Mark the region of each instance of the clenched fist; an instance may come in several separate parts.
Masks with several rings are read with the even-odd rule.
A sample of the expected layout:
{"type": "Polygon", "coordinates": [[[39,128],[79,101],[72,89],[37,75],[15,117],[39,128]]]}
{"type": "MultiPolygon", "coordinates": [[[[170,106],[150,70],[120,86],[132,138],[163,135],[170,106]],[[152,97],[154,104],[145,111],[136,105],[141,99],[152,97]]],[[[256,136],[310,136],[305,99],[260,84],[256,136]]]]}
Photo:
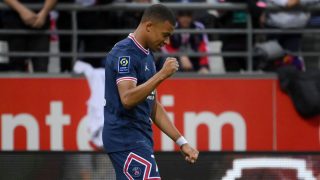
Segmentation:
{"type": "Polygon", "coordinates": [[[160,69],[160,73],[162,73],[165,77],[166,78],[170,77],[171,76],[177,71],[178,71],[179,67],[179,64],[176,58],[171,57],[167,57],[165,62],[161,70],[160,69]]]}
{"type": "Polygon", "coordinates": [[[193,164],[194,163],[197,161],[199,155],[199,151],[193,148],[187,143],[187,144],[182,145],[180,149],[185,158],[186,161],[193,164]]]}

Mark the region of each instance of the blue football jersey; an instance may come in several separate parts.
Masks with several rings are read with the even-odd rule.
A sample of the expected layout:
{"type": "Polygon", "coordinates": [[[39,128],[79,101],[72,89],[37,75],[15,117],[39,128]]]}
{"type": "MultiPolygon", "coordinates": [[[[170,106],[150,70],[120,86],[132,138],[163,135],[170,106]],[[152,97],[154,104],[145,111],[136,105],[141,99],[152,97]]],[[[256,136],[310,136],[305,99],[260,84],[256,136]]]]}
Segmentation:
{"type": "Polygon", "coordinates": [[[122,104],[120,98],[117,86],[118,83],[122,81],[133,81],[137,83],[137,86],[144,83],[156,73],[153,54],[148,50],[144,49],[134,38],[133,34],[130,34],[127,38],[117,43],[109,53],[106,58],[105,71],[105,96],[106,104],[104,110],[104,122],[103,139],[104,147],[107,152],[114,152],[128,150],[139,147],[144,146],[149,148],[153,148],[152,130],[151,126],[152,122],[150,118],[155,100],[155,92],[153,92],[142,102],[133,108],[131,109],[125,109],[122,104]]]}

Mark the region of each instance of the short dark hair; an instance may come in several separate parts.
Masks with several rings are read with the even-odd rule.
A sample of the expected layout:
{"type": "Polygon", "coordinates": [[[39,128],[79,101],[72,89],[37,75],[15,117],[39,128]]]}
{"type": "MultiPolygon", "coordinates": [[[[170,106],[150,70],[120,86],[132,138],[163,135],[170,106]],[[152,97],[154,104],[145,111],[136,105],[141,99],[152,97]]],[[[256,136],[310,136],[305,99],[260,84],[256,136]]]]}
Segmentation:
{"type": "Polygon", "coordinates": [[[175,16],[173,12],[167,7],[161,4],[155,4],[150,6],[144,11],[144,12],[141,19],[141,22],[150,21],[148,20],[155,21],[159,21],[161,22],[168,21],[173,25],[175,25],[176,21],[175,20],[175,16]]]}

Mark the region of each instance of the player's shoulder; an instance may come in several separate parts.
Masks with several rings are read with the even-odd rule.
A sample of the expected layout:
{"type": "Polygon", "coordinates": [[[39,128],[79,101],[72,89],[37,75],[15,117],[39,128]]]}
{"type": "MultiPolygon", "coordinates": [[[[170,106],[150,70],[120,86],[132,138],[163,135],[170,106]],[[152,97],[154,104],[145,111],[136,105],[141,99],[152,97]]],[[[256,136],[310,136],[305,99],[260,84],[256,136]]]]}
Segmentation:
{"type": "Polygon", "coordinates": [[[111,55],[115,57],[128,56],[135,56],[137,54],[136,51],[136,50],[132,44],[133,43],[129,41],[131,40],[127,38],[123,40],[115,44],[115,45],[109,53],[111,55]]]}

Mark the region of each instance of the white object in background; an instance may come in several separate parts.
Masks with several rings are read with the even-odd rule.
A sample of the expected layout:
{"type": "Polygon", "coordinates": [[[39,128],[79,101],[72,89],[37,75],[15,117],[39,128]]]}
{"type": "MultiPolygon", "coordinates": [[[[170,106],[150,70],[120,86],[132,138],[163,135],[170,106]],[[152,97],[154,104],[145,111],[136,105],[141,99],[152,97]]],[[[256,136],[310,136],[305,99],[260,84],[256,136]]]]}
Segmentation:
{"type": "MultiPolygon", "coordinates": [[[[48,72],[51,73],[59,73],[61,71],[60,66],[60,58],[56,56],[57,57],[51,56],[50,55],[48,67],[48,72]]],[[[59,53],[59,42],[57,41],[52,41],[51,39],[50,44],[50,53],[59,53]]]]}
{"type": "MultiPolygon", "coordinates": [[[[212,15],[216,17],[219,17],[219,14],[217,10],[208,10],[207,12],[212,15]]],[[[207,3],[211,5],[214,5],[218,3],[220,3],[216,0],[206,0],[206,4],[207,3]]]]}
{"type": "Polygon", "coordinates": [[[74,66],[74,72],[79,73],[84,73],[88,83],[90,90],[91,93],[88,101],[87,102],[87,116],[89,120],[88,121],[88,128],[91,139],[92,142],[98,147],[103,147],[102,136],[102,131],[104,123],[104,106],[105,102],[104,98],[105,82],[105,72],[104,68],[93,68],[90,64],[77,60],[74,66]]]}
{"type": "MultiPolygon", "coordinates": [[[[9,51],[8,47],[8,43],[9,42],[5,41],[0,40],[0,52],[3,53],[8,53],[9,51]]],[[[9,61],[9,60],[8,56],[4,55],[0,55],[0,63],[8,63],[9,61]]]]}
{"type": "Polygon", "coordinates": [[[269,40],[271,41],[266,41],[261,43],[257,43],[255,46],[255,48],[257,48],[261,50],[265,55],[267,59],[272,60],[283,57],[285,55],[285,51],[282,47],[277,40],[269,40]]]}
{"type": "MultiPolygon", "coordinates": [[[[60,66],[60,57],[56,56],[51,56],[49,57],[48,72],[51,73],[58,73],[61,71],[60,66]]],[[[58,54],[59,52],[59,35],[56,33],[54,33],[50,35],[50,39],[49,52],[52,53],[58,54]]],[[[56,11],[51,11],[50,14],[50,31],[55,32],[57,29],[56,22],[59,17],[59,13],[56,11]]]]}
{"type": "Polygon", "coordinates": [[[243,176],[242,175],[243,170],[256,169],[275,169],[296,170],[297,172],[297,179],[310,180],[315,180],[317,179],[313,176],[313,172],[307,168],[307,164],[306,160],[302,159],[284,158],[270,158],[267,157],[263,158],[251,158],[237,159],[233,160],[233,167],[227,171],[225,176],[221,179],[224,180],[234,180],[239,178],[243,176]]]}
{"type": "MultiPolygon", "coordinates": [[[[225,68],[222,56],[209,56],[209,64],[210,72],[215,74],[224,73],[225,73],[225,68]]],[[[216,53],[221,53],[222,43],[221,41],[210,41],[209,43],[208,41],[208,46],[209,52],[216,53]]]]}

